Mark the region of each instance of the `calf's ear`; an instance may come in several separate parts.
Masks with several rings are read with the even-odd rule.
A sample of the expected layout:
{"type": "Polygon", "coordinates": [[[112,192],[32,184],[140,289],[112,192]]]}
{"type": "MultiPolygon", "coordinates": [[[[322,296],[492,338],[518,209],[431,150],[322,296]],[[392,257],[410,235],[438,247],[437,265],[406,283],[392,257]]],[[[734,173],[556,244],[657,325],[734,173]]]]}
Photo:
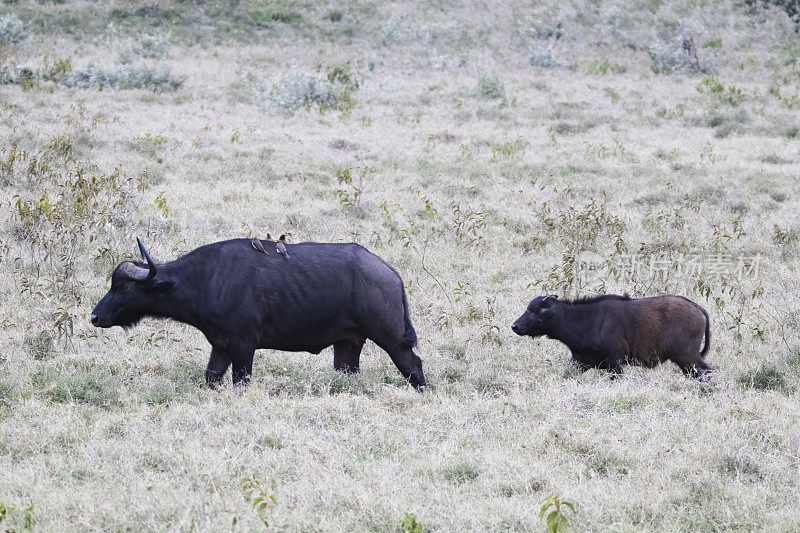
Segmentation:
{"type": "Polygon", "coordinates": [[[552,305],[554,301],[558,299],[558,296],[554,295],[547,295],[543,300],[542,305],[543,303],[543,307],[548,307],[552,305]]]}

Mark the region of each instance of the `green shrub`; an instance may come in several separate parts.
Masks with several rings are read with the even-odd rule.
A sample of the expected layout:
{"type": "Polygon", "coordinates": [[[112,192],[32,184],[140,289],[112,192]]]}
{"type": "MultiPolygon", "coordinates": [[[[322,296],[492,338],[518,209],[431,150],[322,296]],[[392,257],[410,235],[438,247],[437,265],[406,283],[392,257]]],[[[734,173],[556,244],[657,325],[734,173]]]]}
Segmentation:
{"type": "Polygon", "coordinates": [[[740,384],[745,387],[763,391],[768,390],[783,390],[786,385],[785,375],[775,365],[768,363],[763,363],[757,369],[746,372],[739,377],[740,384]]]}
{"type": "Polygon", "coordinates": [[[704,76],[700,83],[695,87],[699,94],[706,94],[722,102],[726,102],[732,106],[738,106],[744,99],[744,94],[741,89],[731,85],[727,87],[717,78],[712,76],[704,76]]]}
{"type": "Polygon", "coordinates": [[[117,384],[108,366],[99,366],[83,364],[75,364],[67,367],[46,366],[40,369],[32,375],[32,382],[48,401],[58,404],[81,403],[105,407],[115,406],[119,403],[117,384]]]}
{"type": "Polygon", "coordinates": [[[627,68],[623,65],[610,62],[606,57],[602,60],[595,60],[588,65],[586,69],[587,74],[594,75],[621,74],[627,73],[627,68]]]}
{"type": "Polygon", "coordinates": [[[422,533],[422,527],[418,520],[417,516],[413,513],[405,513],[403,517],[400,520],[400,527],[403,533],[422,533]]]}
{"type": "Polygon", "coordinates": [[[570,502],[562,499],[557,495],[554,494],[547,497],[543,500],[539,515],[540,520],[546,518],[547,533],[561,533],[567,531],[569,527],[567,509],[569,509],[574,516],[576,507],[570,502]]]}
{"type": "Polygon", "coordinates": [[[443,468],[441,472],[444,478],[451,483],[460,484],[475,481],[480,475],[480,470],[475,466],[469,463],[462,462],[443,468]]]}
{"type": "Polygon", "coordinates": [[[304,21],[303,15],[290,9],[286,2],[271,0],[258,0],[249,12],[250,22],[255,25],[261,27],[268,27],[277,22],[279,23],[296,25],[304,21]]]}
{"type": "Polygon", "coordinates": [[[0,524],[5,531],[10,532],[16,531],[18,527],[27,530],[31,530],[36,523],[35,510],[35,505],[33,501],[24,506],[16,505],[17,504],[0,502],[0,524]]]}
{"type": "Polygon", "coordinates": [[[500,99],[504,97],[504,90],[502,82],[498,76],[492,72],[482,71],[479,74],[476,84],[472,90],[473,96],[486,99],[500,99]]]}
{"type": "Polygon", "coordinates": [[[541,45],[532,49],[529,54],[529,62],[531,66],[545,68],[554,68],[559,66],[558,56],[553,46],[551,45],[541,45]]]}
{"type": "Polygon", "coordinates": [[[25,340],[25,345],[31,356],[35,359],[40,360],[49,358],[52,354],[54,346],[54,341],[53,334],[48,330],[42,330],[37,333],[26,337],[25,340]]]}

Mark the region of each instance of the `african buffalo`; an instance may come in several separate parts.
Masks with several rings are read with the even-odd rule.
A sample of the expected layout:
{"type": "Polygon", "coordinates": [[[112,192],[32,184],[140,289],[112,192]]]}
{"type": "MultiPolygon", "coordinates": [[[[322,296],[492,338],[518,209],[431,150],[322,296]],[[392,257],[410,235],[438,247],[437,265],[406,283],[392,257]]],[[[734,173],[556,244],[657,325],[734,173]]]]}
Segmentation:
{"type": "Polygon", "coordinates": [[[366,339],[370,339],[387,352],[404,377],[420,391],[425,385],[421,359],[412,351],[418,339],[411,323],[403,282],[397,271],[359,244],[311,243],[286,244],[291,262],[275,253],[275,244],[262,241],[268,254],[256,252],[250,239],[235,239],[202,246],[172,262],[156,265],[143,245],[137,238],[143,262],[122,262],[112,273],[111,288],[91,313],[93,326],[107,328],[118,325],[129,329],[145,316],[169,318],[197,327],[212,345],[205,380],[212,386],[220,382],[228,367],[232,365],[232,378],[235,385],[249,382],[255,349],[263,348],[318,353],[333,344],[335,369],[347,372],[358,372],[361,349],[366,339]]]}
{"type": "Polygon", "coordinates": [[[546,336],[563,342],[571,350],[573,363],[583,370],[594,367],[607,369],[615,374],[622,373],[622,364],[634,364],[651,368],[666,360],[675,362],[687,376],[705,379],[711,369],[703,359],[709,348],[710,327],[708,314],[702,307],[683,297],[670,295],[639,299],[633,299],[626,295],[607,295],[562,302],[552,295],[538,297],[531,301],[526,310],[512,325],[512,330],[519,335],[546,336]]]}

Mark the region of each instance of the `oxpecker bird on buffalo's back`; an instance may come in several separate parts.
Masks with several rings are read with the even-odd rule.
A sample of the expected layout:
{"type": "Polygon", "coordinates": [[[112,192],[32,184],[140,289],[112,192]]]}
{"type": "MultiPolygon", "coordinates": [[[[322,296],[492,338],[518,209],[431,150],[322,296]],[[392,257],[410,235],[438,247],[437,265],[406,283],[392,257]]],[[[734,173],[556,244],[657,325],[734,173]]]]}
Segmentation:
{"type": "Polygon", "coordinates": [[[110,290],[92,311],[91,323],[104,329],[113,326],[132,327],[145,316],[169,318],[194,326],[204,334],[212,348],[206,371],[206,381],[212,386],[219,383],[230,366],[234,384],[249,382],[255,350],[260,348],[317,353],[333,345],[334,368],[346,372],[358,372],[362,346],[368,338],[387,352],[403,376],[420,391],[425,385],[421,359],[412,351],[418,339],[410,317],[403,281],[396,270],[360,245],[310,242],[291,245],[296,261],[288,262],[277,254],[254,254],[250,239],[233,239],[203,246],[169,263],[156,264],[137,238],[143,261],[121,263],[113,272],[110,290]]]}
{"type": "Polygon", "coordinates": [[[286,237],[282,234],[276,243],[276,249],[277,253],[283,256],[288,260],[290,257],[287,251],[286,244],[286,237]]]}

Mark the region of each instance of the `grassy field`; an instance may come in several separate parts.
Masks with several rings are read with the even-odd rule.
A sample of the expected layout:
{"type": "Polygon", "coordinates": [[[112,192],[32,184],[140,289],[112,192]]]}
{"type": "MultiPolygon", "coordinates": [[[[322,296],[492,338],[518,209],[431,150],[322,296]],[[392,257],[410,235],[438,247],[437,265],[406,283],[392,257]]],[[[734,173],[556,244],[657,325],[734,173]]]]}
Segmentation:
{"type": "Polygon", "coordinates": [[[557,2],[533,6],[509,2],[262,1],[184,2],[102,1],[0,3],[0,416],[0,528],[45,530],[207,530],[386,531],[545,530],[539,511],[548,494],[575,504],[565,519],[578,531],[796,531],[800,520],[800,257],[800,36],[781,9],[731,1],[557,2]],[[359,242],[397,268],[404,278],[429,389],[421,396],[406,385],[386,354],[368,342],[358,377],[335,373],[330,349],[318,355],[259,351],[248,389],[211,391],[202,382],[210,347],[199,332],[181,324],[148,319],[130,332],[92,329],[87,316],[108,288],[110,272],[119,261],[136,256],[135,236],[141,236],[156,261],[166,262],[204,243],[269,232],[300,241],[359,242]],[[712,344],[706,360],[717,369],[708,384],[686,379],[671,362],[651,371],[630,367],[621,379],[571,368],[567,348],[554,341],[516,337],[509,328],[531,298],[548,292],[566,297],[626,290],[636,297],[677,292],[705,306],[712,320],[712,344]],[[639,260],[646,268],[586,271],[586,251],[616,266],[639,260]]]}

